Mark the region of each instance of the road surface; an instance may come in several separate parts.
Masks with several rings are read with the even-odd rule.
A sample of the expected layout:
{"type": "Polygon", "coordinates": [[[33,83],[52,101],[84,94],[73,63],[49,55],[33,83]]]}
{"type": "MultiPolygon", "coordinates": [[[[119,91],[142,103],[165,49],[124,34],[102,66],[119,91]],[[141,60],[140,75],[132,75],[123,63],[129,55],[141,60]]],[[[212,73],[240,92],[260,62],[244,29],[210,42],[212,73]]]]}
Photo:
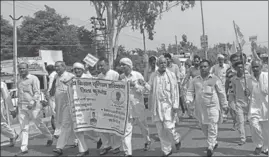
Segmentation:
{"type": "MultiPolygon", "coordinates": [[[[248,125],[246,126],[247,142],[244,146],[238,146],[236,142],[239,142],[239,136],[237,131],[232,131],[230,129],[232,125],[231,120],[219,126],[219,134],[218,139],[219,147],[215,150],[214,156],[254,156],[253,153],[254,149],[255,149],[250,136],[250,130],[248,125]]],[[[177,127],[177,131],[179,131],[182,136],[182,146],[179,152],[175,152],[170,156],[206,156],[206,139],[203,134],[201,130],[196,127],[197,122],[193,119],[182,119],[177,127]]],[[[148,120],[152,141],[151,150],[146,152],[142,151],[144,144],[142,136],[138,127],[134,127],[133,140],[132,139],[133,147],[133,156],[161,156],[162,154],[160,147],[160,143],[157,137],[156,128],[149,118],[149,122],[148,120]]],[[[51,147],[45,147],[46,139],[42,134],[37,136],[33,135],[29,141],[29,152],[28,156],[54,156],[54,154],[51,150],[55,148],[56,140],[51,147]]],[[[1,156],[12,156],[20,150],[20,142],[16,142],[18,143],[12,148],[5,146],[1,147],[1,156]]],[[[99,156],[99,150],[96,149],[96,143],[87,138],[87,142],[90,150],[90,156],[99,156]]],[[[69,148],[67,147],[64,151],[63,156],[75,156],[78,151],[78,148],[69,148]]],[[[109,152],[106,156],[118,156],[123,155],[123,151],[119,154],[115,155],[109,152]]],[[[264,154],[259,156],[265,156],[264,154]]]]}

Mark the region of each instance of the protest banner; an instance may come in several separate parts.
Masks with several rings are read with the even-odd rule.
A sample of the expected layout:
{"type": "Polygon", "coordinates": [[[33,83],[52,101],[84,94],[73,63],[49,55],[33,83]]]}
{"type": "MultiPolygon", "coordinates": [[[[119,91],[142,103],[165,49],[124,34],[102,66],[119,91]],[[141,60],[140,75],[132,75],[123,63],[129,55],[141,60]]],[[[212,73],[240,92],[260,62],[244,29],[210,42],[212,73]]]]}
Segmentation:
{"type": "Polygon", "coordinates": [[[114,133],[120,136],[124,136],[128,116],[129,106],[129,87],[128,83],[119,81],[113,81],[97,79],[79,78],[75,78],[71,81],[68,92],[69,100],[74,127],[74,132],[88,131],[93,130],[99,132],[114,133]]]}

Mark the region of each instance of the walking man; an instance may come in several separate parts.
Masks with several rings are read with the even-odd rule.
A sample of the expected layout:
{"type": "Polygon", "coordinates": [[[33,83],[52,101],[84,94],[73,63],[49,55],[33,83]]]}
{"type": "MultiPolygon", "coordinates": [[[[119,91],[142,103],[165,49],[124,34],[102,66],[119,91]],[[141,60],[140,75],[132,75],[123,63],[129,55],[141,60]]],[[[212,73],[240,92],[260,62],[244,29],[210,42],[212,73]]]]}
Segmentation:
{"type": "Polygon", "coordinates": [[[7,119],[5,115],[9,116],[9,113],[6,113],[6,108],[8,108],[8,112],[9,110],[14,119],[15,118],[17,113],[16,114],[16,110],[15,110],[11,99],[8,92],[7,85],[3,82],[1,81],[1,116],[1,134],[2,134],[7,137],[10,138],[10,147],[12,147],[14,146],[16,141],[19,136],[15,131],[15,130],[11,128],[10,124],[8,124],[7,119]]]}
{"type": "Polygon", "coordinates": [[[151,110],[153,114],[153,121],[155,122],[161,143],[161,148],[163,152],[163,156],[170,156],[172,153],[172,147],[173,141],[171,141],[171,136],[175,143],[176,149],[179,150],[181,146],[181,137],[177,131],[176,133],[175,126],[177,113],[179,109],[179,91],[176,77],[174,73],[166,69],[167,65],[167,60],[162,55],[158,60],[158,71],[154,72],[151,76],[149,82],[147,83],[141,79],[139,81],[141,85],[145,86],[145,88],[151,92],[153,96],[153,102],[151,110]]]}
{"type": "MultiPolygon", "coordinates": [[[[118,136],[114,134],[106,133],[100,133],[100,136],[102,140],[103,148],[100,153],[100,155],[104,155],[106,154],[112,149],[113,154],[116,154],[120,152],[121,141],[121,137],[118,136]]],[[[119,78],[119,73],[111,69],[109,69],[109,66],[108,59],[104,58],[100,58],[97,64],[98,70],[99,72],[98,77],[99,79],[112,80],[117,81],[119,78]]]]}
{"type": "Polygon", "coordinates": [[[28,147],[29,129],[29,125],[31,120],[34,120],[33,121],[39,130],[48,138],[47,145],[47,146],[51,146],[53,142],[52,139],[52,135],[49,130],[46,126],[42,121],[42,112],[40,112],[42,107],[40,103],[40,82],[37,77],[28,73],[28,64],[26,63],[20,63],[19,66],[20,79],[18,81],[18,102],[19,116],[18,114],[19,121],[21,128],[22,139],[21,146],[21,152],[20,152],[14,156],[20,156],[24,155],[28,153],[28,147]]]}
{"type": "Polygon", "coordinates": [[[191,109],[194,109],[196,118],[197,118],[201,125],[202,130],[204,134],[207,138],[208,149],[207,150],[207,155],[210,157],[213,155],[214,149],[216,149],[218,145],[217,141],[218,129],[218,125],[220,114],[221,107],[226,113],[227,111],[228,103],[226,97],[225,91],[221,81],[218,77],[210,73],[210,62],[207,60],[203,60],[200,64],[201,75],[196,76],[192,81],[187,91],[187,103],[190,104],[194,100],[194,106],[191,107],[191,109]],[[195,99],[194,97],[195,94],[195,99]]]}
{"type": "Polygon", "coordinates": [[[263,67],[262,61],[257,60],[253,60],[251,65],[253,73],[248,83],[249,85],[250,102],[249,115],[249,120],[250,122],[252,139],[256,147],[254,154],[258,155],[261,153],[268,155],[268,140],[269,134],[268,113],[268,72],[263,72],[262,69],[262,65],[263,67]]]}

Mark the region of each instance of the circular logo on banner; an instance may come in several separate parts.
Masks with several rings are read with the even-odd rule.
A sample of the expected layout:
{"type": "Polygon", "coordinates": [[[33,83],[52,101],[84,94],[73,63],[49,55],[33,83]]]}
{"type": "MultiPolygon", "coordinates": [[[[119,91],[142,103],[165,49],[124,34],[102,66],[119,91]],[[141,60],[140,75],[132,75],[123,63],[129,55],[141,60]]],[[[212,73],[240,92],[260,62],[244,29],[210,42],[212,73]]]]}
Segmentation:
{"type": "Polygon", "coordinates": [[[113,92],[112,90],[111,97],[112,102],[118,105],[119,105],[123,104],[125,100],[125,96],[124,92],[123,92],[120,90],[114,90],[113,92]]]}

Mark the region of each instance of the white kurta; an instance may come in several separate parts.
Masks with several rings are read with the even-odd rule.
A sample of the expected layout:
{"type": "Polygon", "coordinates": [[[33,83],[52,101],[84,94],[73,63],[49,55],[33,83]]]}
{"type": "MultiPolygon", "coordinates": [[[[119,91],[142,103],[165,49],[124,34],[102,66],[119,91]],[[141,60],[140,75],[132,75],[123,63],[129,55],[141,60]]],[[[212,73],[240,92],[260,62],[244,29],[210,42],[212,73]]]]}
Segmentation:
{"type": "Polygon", "coordinates": [[[251,128],[252,139],[255,145],[260,148],[263,147],[264,150],[268,150],[268,139],[269,135],[268,114],[268,72],[262,72],[260,75],[259,80],[258,80],[253,76],[248,80],[249,88],[251,92],[250,100],[249,117],[251,128]]]}
{"type": "Polygon", "coordinates": [[[56,107],[55,112],[56,110],[56,121],[57,125],[61,126],[61,133],[57,142],[56,147],[56,148],[61,149],[63,149],[67,143],[73,129],[72,119],[71,117],[70,106],[68,102],[68,93],[67,95],[68,86],[63,82],[67,82],[67,81],[72,79],[74,76],[73,74],[66,71],[60,76],[56,75],[56,82],[55,87],[56,85],[55,99],[56,107]]]}
{"type": "Polygon", "coordinates": [[[126,82],[130,81],[135,82],[135,87],[131,87],[130,94],[130,104],[129,119],[127,123],[125,135],[122,142],[123,144],[123,149],[126,155],[132,155],[132,144],[131,144],[133,125],[137,124],[141,130],[142,134],[144,138],[145,142],[150,142],[149,131],[148,126],[146,120],[145,110],[143,94],[145,88],[138,84],[138,80],[140,79],[144,80],[143,75],[136,71],[132,71],[129,76],[125,76],[123,73],[120,77],[122,81],[126,81],[126,82]]]}

